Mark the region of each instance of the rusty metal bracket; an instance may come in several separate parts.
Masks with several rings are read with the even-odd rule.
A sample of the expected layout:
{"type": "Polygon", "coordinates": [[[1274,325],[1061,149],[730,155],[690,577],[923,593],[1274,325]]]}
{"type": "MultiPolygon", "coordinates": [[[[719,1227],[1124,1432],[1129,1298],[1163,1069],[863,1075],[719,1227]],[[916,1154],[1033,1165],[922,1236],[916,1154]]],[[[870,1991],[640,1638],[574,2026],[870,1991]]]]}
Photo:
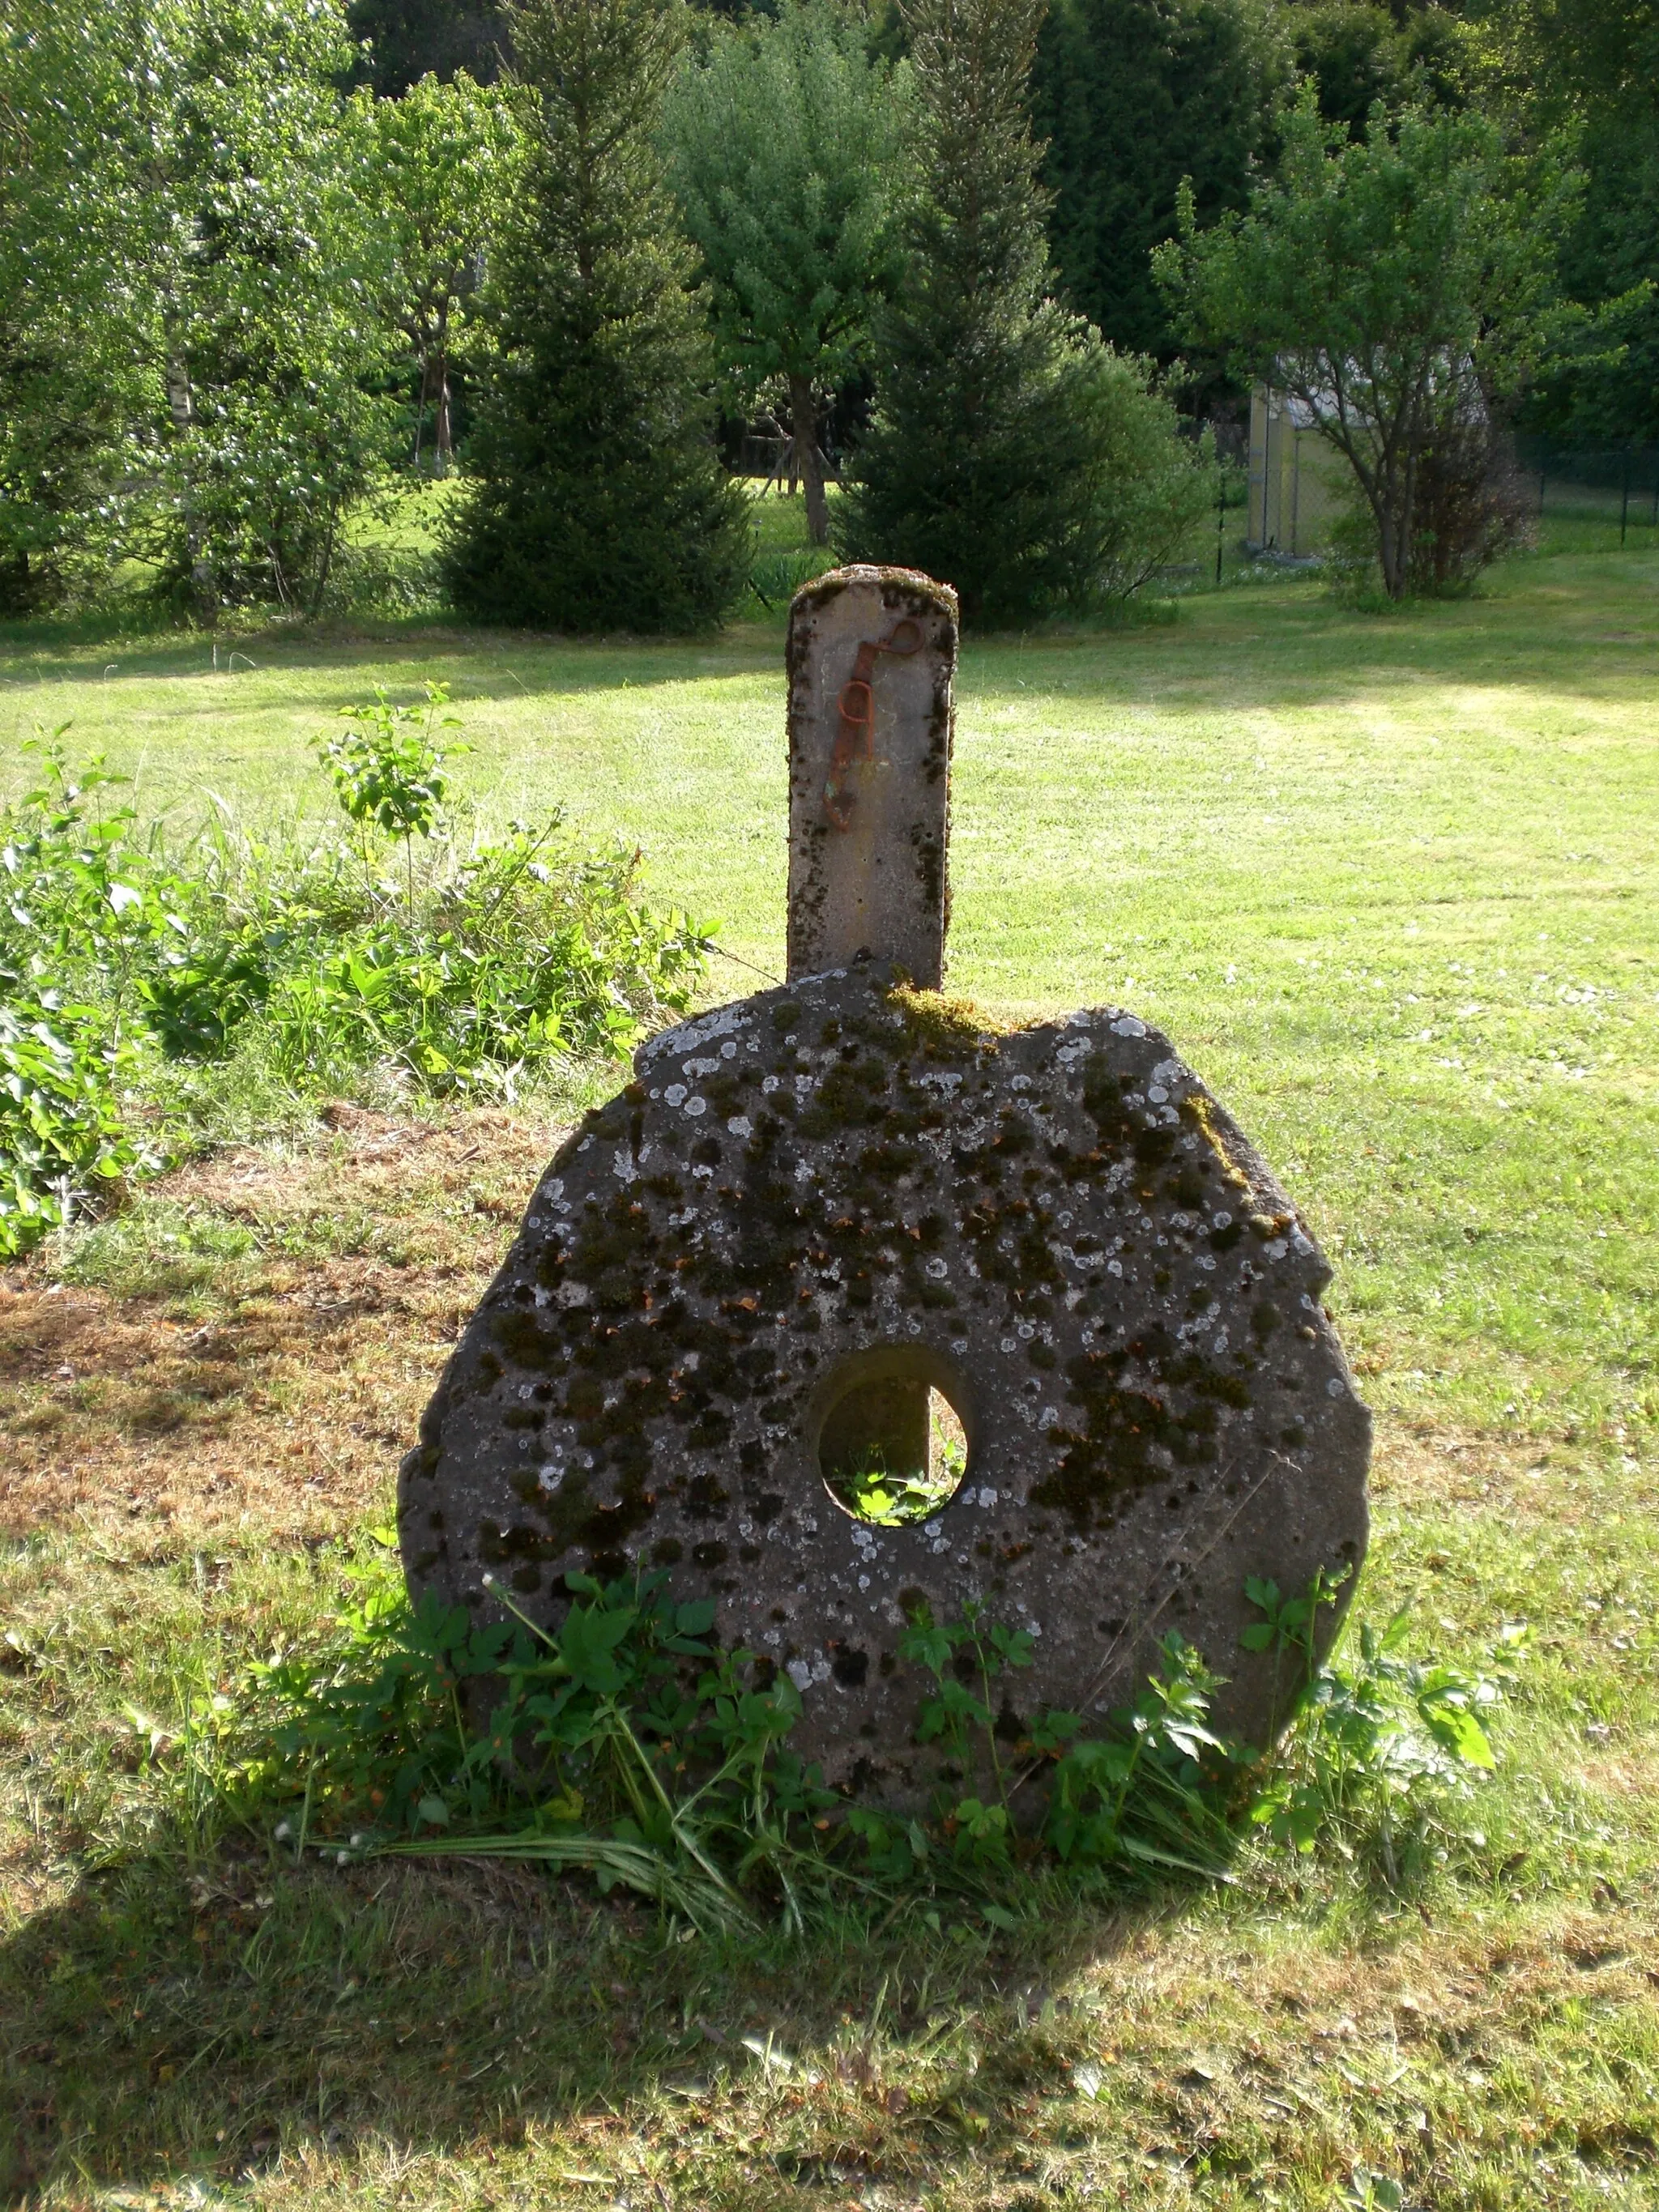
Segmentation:
{"type": "Polygon", "coordinates": [[[834,827],[844,831],[851,828],[854,799],[846,784],[846,773],[856,761],[873,761],[873,679],[878,656],[886,653],[907,657],[920,649],[924,639],[920,623],[908,617],[898,621],[884,639],[860,644],[853,676],[842,688],[838,699],[839,724],[833,751],[830,772],[824,787],[824,811],[834,827]]]}

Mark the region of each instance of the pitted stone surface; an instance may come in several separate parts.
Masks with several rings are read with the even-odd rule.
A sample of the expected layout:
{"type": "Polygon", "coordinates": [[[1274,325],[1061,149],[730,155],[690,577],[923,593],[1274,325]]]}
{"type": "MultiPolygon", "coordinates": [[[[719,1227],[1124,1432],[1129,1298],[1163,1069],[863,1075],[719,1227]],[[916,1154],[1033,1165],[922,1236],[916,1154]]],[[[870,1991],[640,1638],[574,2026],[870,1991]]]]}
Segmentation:
{"type": "Polygon", "coordinates": [[[706,1014],[655,1038],[636,1056],[636,1082],[580,1126],[547,1170],[511,1253],[449,1363],[402,1474],[401,1536],[410,1582],[498,1618],[487,1574],[544,1624],[562,1616],[568,1568],[613,1576],[640,1562],[668,1566],[678,1596],[713,1595],[719,1637],[790,1673],[805,1703],[793,1744],[838,1783],[901,1803],[919,1790],[915,1672],[894,1662],[909,1607],[953,1618],[973,1598],[1036,1638],[1035,1666],[1007,1681],[1018,1715],[1047,1705],[1098,1716],[1133,1695],[1173,1627],[1231,1680],[1216,1708],[1222,1724],[1262,1742],[1277,1720],[1274,1662],[1240,1649],[1249,1575],[1299,1591],[1316,1570],[1357,1566],[1364,1547],[1370,1425],[1319,1299],[1330,1270],[1257,1154],[1158,1030],[1111,1008],[1003,1036],[981,1031],[969,1011],[892,988],[890,969],[862,963],[706,1014]],[[966,1477],[948,1505],[920,1527],[870,1527],[833,1502],[817,1462],[822,1422],[848,1386],[896,1374],[946,1391],[969,1441],[966,1477]]]}

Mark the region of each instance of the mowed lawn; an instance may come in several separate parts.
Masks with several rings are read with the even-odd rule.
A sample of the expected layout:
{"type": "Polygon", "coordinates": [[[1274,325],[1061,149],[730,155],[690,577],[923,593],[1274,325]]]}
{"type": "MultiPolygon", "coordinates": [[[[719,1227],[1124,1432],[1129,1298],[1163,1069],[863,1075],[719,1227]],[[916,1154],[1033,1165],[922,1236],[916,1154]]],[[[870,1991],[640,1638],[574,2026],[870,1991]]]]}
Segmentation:
{"type": "MultiPolygon", "coordinates": [[[[185,1164],[115,1230],[15,1271],[0,1304],[0,1445],[10,1464],[0,1709],[6,1782],[0,2004],[0,2185],[45,2203],[1032,2208],[1061,2203],[1364,2205],[1373,2170],[1422,2209],[1659,2203],[1659,554],[1526,559],[1470,600],[1385,617],[1346,611],[1295,580],[1191,598],[1167,623],[969,643],[958,681],[950,988],[1016,1017],[1111,1000],[1158,1023],[1262,1145],[1337,1265],[1331,1303],[1379,1421],[1376,1536],[1358,1607],[1372,1620],[1412,1604],[1413,1649],[1476,1662],[1507,1621],[1533,1632],[1498,1732],[1504,1765],[1426,1887],[1402,1899],[1342,1867],[1247,1854],[1230,1889],[1063,1910],[1017,1932],[897,1925],[755,1959],[662,1940],[651,1915],[527,1876],[290,1869],[247,1840],[191,1858],[191,1817],[144,1766],[126,1711],[176,1712],[183,1686],[329,1611],[366,1528],[385,1516],[398,1447],[553,1139],[549,1111],[329,1116],[329,1126],[185,1164]]],[[[321,817],[329,796],[312,751],[341,705],[447,682],[468,745],[454,778],[486,825],[562,805],[595,836],[641,846],[649,896],[721,923],[714,996],[781,972],[784,864],[781,629],[769,624],[697,644],[586,645],[437,630],[75,644],[17,631],[0,657],[3,775],[27,775],[12,740],[69,721],[182,836],[210,802],[270,830],[321,817]]]]}

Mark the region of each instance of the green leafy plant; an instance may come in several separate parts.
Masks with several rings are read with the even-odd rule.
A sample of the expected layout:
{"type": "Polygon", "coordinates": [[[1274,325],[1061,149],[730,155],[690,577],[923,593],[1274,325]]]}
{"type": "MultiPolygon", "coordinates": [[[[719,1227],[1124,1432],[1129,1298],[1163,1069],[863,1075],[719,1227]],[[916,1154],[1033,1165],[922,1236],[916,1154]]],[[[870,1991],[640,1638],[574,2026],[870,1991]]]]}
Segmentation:
{"type": "Polygon", "coordinates": [[[459,727],[459,717],[441,712],[449,701],[447,684],[427,684],[425,711],[391,702],[378,685],[372,702],[343,708],[340,717],[352,726],[349,733],[331,738],[319,748],[319,758],[331,773],[340,807],[363,834],[366,857],[370,824],[404,844],[408,855],[412,836],[430,837],[441,815],[447,784],[441,772],[446,756],[433,742],[434,727],[459,727]]]}
{"type": "MultiPolygon", "coordinates": [[[[534,1624],[498,1580],[486,1582],[505,1617],[486,1626],[430,1593],[411,1606],[396,1571],[390,1529],[373,1532],[377,1549],[345,1569],[357,1593],[331,1631],[198,1689],[174,1724],[130,1712],[145,1764],[210,1827],[245,1821],[298,1853],[495,1855],[591,1872],[602,1889],[623,1882],[702,1924],[738,1926],[768,1903],[799,1929],[809,1906],[842,1896],[969,1900],[993,1925],[1007,1926],[1025,1866],[1045,1853],[1083,1878],[1113,1884],[1220,1876],[1253,1835],[1303,1856],[1329,1843],[1344,1858],[1382,1808],[1392,1820],[1393,1881],[1408,1826],[1433,1818],[1431,1789],[1493,1758],[1480,1718],[1496,1686],[1400,1653],[1402,1624],[1362,1633],[1359,1668],[1311,1669],[1298,1720],[1268,1758],[1218,1735],[1210,1712],[1218,1679],[1175,1632],[1164,1638],[1154,1673],[1105,1734],[1085,1736],[1079,1715],[1046,1710],[1014,1723],[1007,1682],[1031,1665],[1033,1638],[972,1607],[957,1621],[915,1613],[898,1650],[918,1679],[916,1746],[937,1759],[931,1811],[908,1819],[830,1790],[787,1743],[803,1706],[794,1683],[768,1658],[714,1644],[712,1601],[676,1601],[660,1571],[608,1582],[570,1573],[567,1609],[551,1627],[534,1624]]],[[[1257,1586],[1269,1637],[1303,1660],[1333,1585],[1323,1577],[1301,1598],[1257,1586]]]]}
{"type": "Polygon", "coordinates": [[[889,1471],[884,1452],[877,1448],[836,1473],[830,1486],[837,1497],[857,1518],[874,1525],[895,1528],[926,1520],[947,1503],[960,1483],[963,1462],[958,1448],[946,1447],[939,1455],[937,1467],[903,1474],[889,1471]]]}
{"type": "Polygon", "coordinates": [[[1334,1600],[1340,1582],[1321,1574],[1304,1596],[1285,1601],[1273,1583],[1251,1580],[1246,1594],[1264,1616],[1243,1634],[1249,1649],[1284,1654],[1305,1676],[1296,1718],[1282,1740],[1249,1809],[1250,1822],[1301,1856],[1329,1843],[1349,1858],[1370,1851],[1391,1887],[1419,1879],[1435,1854],[1455,1838],[1451,1816],[1480,1777],[1492,1771],[1497,1760],[1483,1717],[1502,1698],[1501,1674],[1510,1672],[1528,1641],[1524,1625],[1505,1626],[1491,1669],[1485,1673],[1405,1656],[1410,1615],[1403,1607],[1381,1628],[1363,1621],[1357,1627],[1358,1658],[1340,1654],[1315,1667],[1312,1654],[1316,1612],[1334,1600]]]}
{"type": "Polygon", "coordinates": [[[1044,1837],[1066,1861],[1099,1867],[1125,1861],[1202,1876],[1216,1875],[1237,1847],[1237,1775],[1247,1759],[1210,1727],[1210,1702],[1219,1682],[1198,1654],[1172,1631],[1160,1644],[1161,1664],[1140,1698],[1119,1719],[1114,1737],[1079,1741],[1079,1719],[1071,1714],[1050,1714],[1034,1734],[1036,1748],[1057,1753],[1044,1837]]]}
{"type": "Polygon", "coordinates": [[[21,749],[40,761],[42,778],[0,817],[0,960],[16,978],[47,990],[72,981],[79,995],[96,996],[112,1037],[121,1034],[133,983],[148,949],[171,924],[185,890],[163,861],[138,841],[137,810],[129,803],[108,807],[101,797],[128,781],[106,770],[101,753],[72,767],[64,743],[71,726],[64,724],[51,735],[26,739],[21,749]]]}
{"type": "Polygon", "coordinates": [[[1006,1779],[996,1731],[993,1681],[1005,1672],[1030,1666],[1034,1645],[1028,1630],[1011,1630],[986,1618],[981,1606],[969,1603],[959,1622],[935,1622],[925,1608],[920,1608],[899,1641],[900,1657],[923,1668],[934,1682],[934,1694],[924,1699],[916,1734],[921,1743],[938,1743],[945,1755],[944,1778],[957,1782],[985,1766],[1004,1819],[1000,1824],[984,1823],[976,1799],[964,1799],[957,1812],[969,1806],[972,1847],[982,1852],[988,1835],[1006,1826],[1006,1779]]]}
{"type": "Polygon", "coordinates": [[[589,1867],[604,1889],[621,1880],[702,1917],[743,1918],[739,1892],[768,1869],[791,1904],[790,1864],[816,1856],[796,1833],[835,1802],[782,1741],[801,1710],[794,1684],[741,1650],[722,1653],[708,1644],[712,1602],[673,1603],[661,1573],[605,1585],[580,1573],[567,1577],[573,1601],[556,1631],[544,1632],[507,1600],[509,1620],[484,1627],[430,1594],[412,1607],[384,1556],[347,1569],[362,1593],[320,1649],[281,1650],[248,1668],[234,1690],[198,1692],[175,1732],[137,1712],[128,1717],[154,1763],[209,1778],[222,1813],[242,1820],[277,1814],[276,1837],[298,1851],[459,1850],[589,1867]]]}
{"type": "Polygon", "coordinates": [[[134,842],[135,813],[130,805],[104,810],[100,795],[124,781],[107,773],[99,755],[72,770],[63,745],[67,724],[52,735],[24,741],[44,770],[41,778],[0,819],[0,1256],[21,1255],[50,1230],[64,1227],[96,1192],[157,1161],[157,1154],[128,1127],[123,1099],[138,1057],[125,1024],[136,973],[171,915],[175,884],[134,842]]]}
{"type": "Polygon", "coordinates": [[[160,1063],[214,1061],[246,1049],[300,1096],[351,1088],[379,1067],[434,1091],[483,1086],[507,1091],[559,1058],[626,1054],[645,1026],[685,1007],[704,969],[711,931],[682,913],[656,911],[637,896],[638,851],[585,848],[556,811],[535,829],[514,822],[500,838],[468,840],[449,812],[436,731],[452,726],[446,686],[428,685],[423,708],[374,702],[346,710],[351,732],[319,749],[356,842],[325,837],[302,851],[236,830],[221,811],[175,854],[157,823],[143,827],[98,756],[74,767],[58,733],[30,743],[44,769],[39,782],[0,817],[0,1253],[20,1252],[123,1178],[161,1164],[167,1143],[137,1134],[148,1098],[173,1095],[160,1063]],[[402,850],[401,883],[387,874],[387,848],[402,850]]]}
{"type": "Polygon", "coordinates": [[[57,991],[13,993],[0,1003],[0,1257],[18,1257],[50,1231],[65,1227],[94,1190],[156,1162],[154,1155],[125,1126],[119,1093],[120,1081],[131,1056],[130,1049],[104,1038],[99,1009],[64,1001],[57,991]]]}

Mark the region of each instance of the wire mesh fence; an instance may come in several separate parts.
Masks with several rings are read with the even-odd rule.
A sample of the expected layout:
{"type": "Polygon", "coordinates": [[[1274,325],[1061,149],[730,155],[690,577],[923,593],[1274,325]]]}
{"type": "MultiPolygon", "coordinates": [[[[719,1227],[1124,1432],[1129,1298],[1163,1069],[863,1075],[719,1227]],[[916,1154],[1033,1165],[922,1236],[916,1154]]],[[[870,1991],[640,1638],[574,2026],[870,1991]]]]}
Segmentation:
{"type": "Polygon", "coordinates": [[[1565,532],[1585,534],[1598,542],[1638,543],[1659,532],[1659,446],[1628,445],[1590,447],[1521,435],[1516,441],[1516,464],[1540,521],[1553,539],[1565,532]]]}

